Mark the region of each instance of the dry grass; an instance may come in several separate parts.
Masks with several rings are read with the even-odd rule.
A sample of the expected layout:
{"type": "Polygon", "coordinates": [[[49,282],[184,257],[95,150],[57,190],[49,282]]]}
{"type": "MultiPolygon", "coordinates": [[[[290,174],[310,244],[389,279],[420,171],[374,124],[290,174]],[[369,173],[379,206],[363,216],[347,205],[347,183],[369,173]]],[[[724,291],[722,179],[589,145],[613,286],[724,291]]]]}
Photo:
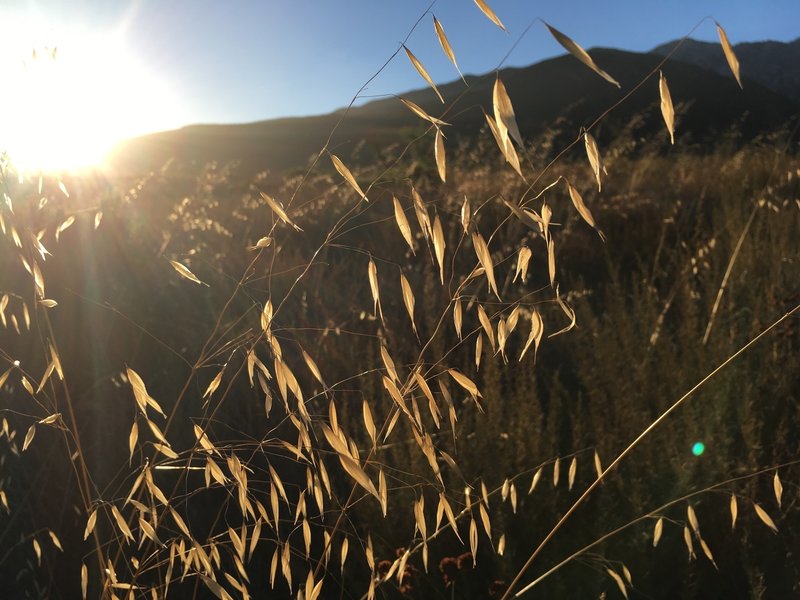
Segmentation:
{"type": "MultiPolygon", "coordinates": [[[[608,539],[630,539],[646,524],[649,547],[685,542],[690,558],[724,569],[732,564],[708,512],[730,510],[727,520],[736,526],[738,497],[766,527],[784,536],[779,515],[795,510],[797,484],[775,471],[796,473],[796,456],[757,456],[735,475],[673,488],[666,499],[637,481],[648,478],[633,471],[611,475],[642,444],[651,477],[674,475],[676,456],[650,457],[649,436],[741,353],[791,322],[792,304],[753,316],[746,332],[719,324],[709,355],[648,407],[622,400],[631,382],[616,380],[626,369],[602,362],[580,373],[583,384],[621,397],[608,411],[588,410],[603,426],[561,435],[562,425],[581,419],[578,407],[565,405],[554,361],[562,336],[580,325],[581,293],[569,268],[609,259],[638,261],[644,313],[631,314],[622,295],[606,302],[616,328],[649,326],[622,338],[629,346],[609,360],[661,361],[669,346],[685,324],[707,318],[691,295],[707,293],[718,281],[698,283],[707,262],[720,263],[728,246],[701,238],[703,227],[672,228],[667,221],[640,225],[662,234],[658,248],[617,257],[614,220],[640,208],[625,199],[625,189],[665,186],[657,172],[667,164],[678,195],[683,179],[696,189],[703,161],[725,160],[721,178],[760,175],[735,164],[749,155],[633,159],[599,147],[588,127],[541,165],[518,129],[512,100],[498,76],[488,122],[496,147],[465,151],[448,146],[444,121],[407,102],[429,130],[382,165],[349,165],[323,147],[305,175],[284,181],[261,178],[236,191],[225,167],[209,166],[186,201],[158,208],[171,183],[170,174],[151,173],[125,193],[102,194],[88,182],[16,181],[4,163],[3,270],[2,322],[4,475],[1,499],[8,515],[3,569],[20,569],[19,596],[110,597],[266,597],[273,593],[303,597],[463,594],[508,596],[582,559],[601,574],[592,590],[613,584],[626,598],[638,585],[608,539]],[[615,513],[620,522],[582,539],[573,520],[593,520],[591,511],[624,495],[625,486],[641,496],[615,513]],[[536,397],[533,373],[552,382],[546,415],[536,397]],[[564,538],[534,575],[527,571],[559,535],[564,538]],[[777,507],[762,507],[771,498],[753,483],[769,475],[777,507]],[[583,144],[587,157],[571,163],[564,157],[583,144]],[[606,221],[607,244],[590,233],[606,221]],[[538,497],[548,510],[532,518],[538,497]],[[596,256],[583,264],[576,252],[596,256]]],[[[763,186],[753,182],[757,213],[786,215],[782,225],[761,224],[758,235],[791,262],[797,223],[795,158],[780,155],[764,166],[763,186]]],[[[577,43],[548,25],[558,42],[609,83],[616,83],[577,43]]],[[[670,137],[674,134],[672,102],[662,75],[659,100],[670,137]]],[[[764,362],[786,360],[797,344],[790,340],[759,355],[764,362]]],[[[762,265],[746,252],[747,267],[780,270],[775,253],[762,265]]],[[[457,60],[437,20],[434,31],[450,61],[457,60]]],[[[421,62],[403,45],[413,67],[438,91],[421,62]]],[[[715,306],[711,318],[727,324],[738,316],[715,306]]],[[[602,318],[588,310],[586,330],[598,333],[602,318]]],[[[736,226],[733,209],[713,226],[736,226]]],[[[502,28],[488,4],[475,0],[485,15],[502,28]]],[[[725,53],[733,68],[733,51],[721,32],[725,53]]],[[[796,423],[791,415],[776,419],[781,428],[796,423]]],[[[673,224],[692,212],[675,210],[673,224]]],[[[712,241],[731,232],[711,231],[712,241]]]]}

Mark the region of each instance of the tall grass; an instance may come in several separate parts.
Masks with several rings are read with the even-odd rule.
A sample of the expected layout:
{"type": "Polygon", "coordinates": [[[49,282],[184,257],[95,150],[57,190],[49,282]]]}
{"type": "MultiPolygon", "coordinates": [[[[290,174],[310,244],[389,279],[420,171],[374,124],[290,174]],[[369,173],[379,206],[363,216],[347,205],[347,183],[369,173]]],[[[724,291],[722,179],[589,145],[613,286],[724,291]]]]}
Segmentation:
{"type": "Polygon", "coordinates": [[[3,163],[3,372],[3,570],[15,597],[102,597],[240,597],[509,596],[534,579],[541,595],[745,596],[788,597],[796,593],[796,567],[786,554],[797,544],[796,321],[798,266],[797,156],[770,139],[733,149],[665,154],[666,138],[632,154],[639,141],[624,135],[599,147],[607,168],[602,193],[583,151],[585,135],[535,154],[516,138],[506,99],[498,91],[492,131],[434,156],[438,114],[425,134],[369,163],[334,159],[325,146],[304,173],[280,179],[262,173],[253,182],[237,180],[235,165],[206,165],[198,174],[172,163],[133,182],[21,180],[3,163]],[[612,472],[603,469],[688,389],[778,321],[769,334],[698,390],[612,472]],[[602,476],[604,480],[580,507],[575,501],[602,476]],[[707,453],[692,458],[690,447],[703,440],[707,453]],[[523,247],[532,252],[526,273],[519,260],[523,247]],[[654,549],[654,524],[663,531],[654,549]],[[553,528],[574,507],[574,517],[553,528]],[[732,525],[731,498],[739,513],[732,525]]]}

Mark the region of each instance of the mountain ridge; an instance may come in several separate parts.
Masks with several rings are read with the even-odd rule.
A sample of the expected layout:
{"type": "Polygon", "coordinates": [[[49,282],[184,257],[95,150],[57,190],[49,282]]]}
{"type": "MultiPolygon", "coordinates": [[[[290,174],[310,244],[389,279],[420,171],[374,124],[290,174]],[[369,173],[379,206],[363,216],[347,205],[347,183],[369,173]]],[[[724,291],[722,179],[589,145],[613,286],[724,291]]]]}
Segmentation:
{"type": "MultiPolygon", "coordinates": [[[[643,133],[664,129],[660,117],[657,78],[638,85],[661,61],[659,49],[671,48],[672,41],[644,54],[601,47],[589,50],[597,63],[620,81],[622,90],[610,85],[572,57],[564,55],[523,67],[510,67],[499,72],[515,107],[518,123],[524,137],[532,140],[557,122],[574,137],[581,127],[586,127],[610,107],[625,99],[597,128],[598,141],[607,141],[630,125],[634,115],[644,115],[643,133]]],[[[303,117],[287,117],[241,124],[199,124],[137,138],[117,147],[111,163],[136,169],[153,169],[170,159],[194,164],[237,161],[248,175],[263,170],[282,171],[302,167],[323,148],[329,134],[343,116],[345,108],[325,114],[303,117]]],[[[735,125],[741,127],[742,136],[747,139],[780,127],[797,116],[795,101],[749,78],[748,70],[743,66],[744,90],[740,90],[728,70],[718,73],[695,63],[708,54],[703,42],[687,41],[691,51],[678,50],[677,56],[663,66],[677,111],[677,135],[685,144],[710,139],[735,125]]],[[[454,141],[475,135],[485,124],[482,108],[491,113],[491,93],[496,74],[468,75],[469,88],[460,79],[438,86],[447,103],[443,106],[430,88],[411,90],[393,98],[378,99],[351,108],[331,140],[330,150],[346,158],[359,141],[375,152],[386,145],[424,133],[427,124],[399,101],[399,96],[411,100],[432,115],[455,125],[449,131],[454,141]]],[[[799,78],[797,63],[788,71],[799,78]]]]}
{"type": "MultiPolygon", "coordinates": [[[[739,61],[743,77],[756,82],[771,90],[793,99],[800,104],[800,36],[791,42],[782,42],[771,40],[756,42],[743,42],[735,45],[734,50],[739,61]]],[[[691,39],[686,39],[670,59],[689,63],[722,75],[728,72],[729,68],[719,44],[691,39]]],[[[681,40],[674,40],[651,49],[651,53],[666,56],[681,40]]]]}

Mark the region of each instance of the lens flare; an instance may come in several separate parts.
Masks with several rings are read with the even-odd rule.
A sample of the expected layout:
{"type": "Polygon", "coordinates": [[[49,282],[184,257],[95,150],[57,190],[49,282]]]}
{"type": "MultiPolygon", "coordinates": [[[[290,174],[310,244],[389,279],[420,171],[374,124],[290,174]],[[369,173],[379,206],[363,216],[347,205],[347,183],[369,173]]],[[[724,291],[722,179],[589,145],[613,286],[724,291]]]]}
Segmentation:
{"type": "Polygon", "coordinates": [[[704,453],[705,449],[705,445],[702,441],[698,441],[693,444],[692,448],[692,452],[694,456],[698,457],[702,455],[704,453]]]}
{"type": "Polygon", "coordinates": [[[3,93],[0,97],[0,152],[6,152],[13,166],[20,172],[63,171],[97,165],[111,148],[122,139],[174,126],[177,110],[168,88],[127,49],[121,34],[112,31],[68,30],[40,22],[22,21],[3,29],[12,33],[0,40],[0,71],[3,77],[3,93]]]}

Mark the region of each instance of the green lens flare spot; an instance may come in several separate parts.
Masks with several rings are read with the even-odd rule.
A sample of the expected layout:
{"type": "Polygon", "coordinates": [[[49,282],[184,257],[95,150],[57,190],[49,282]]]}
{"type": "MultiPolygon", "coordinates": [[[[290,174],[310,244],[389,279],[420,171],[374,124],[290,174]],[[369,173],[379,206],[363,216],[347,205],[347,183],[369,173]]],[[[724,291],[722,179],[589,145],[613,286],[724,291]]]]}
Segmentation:
{"type": "Polygon", "coordinates": [[[692,448],[692,452],[694,456],[699,456],[703,454],[705,450],[705,444],[699,441],[693,444],[692,448]]]}

